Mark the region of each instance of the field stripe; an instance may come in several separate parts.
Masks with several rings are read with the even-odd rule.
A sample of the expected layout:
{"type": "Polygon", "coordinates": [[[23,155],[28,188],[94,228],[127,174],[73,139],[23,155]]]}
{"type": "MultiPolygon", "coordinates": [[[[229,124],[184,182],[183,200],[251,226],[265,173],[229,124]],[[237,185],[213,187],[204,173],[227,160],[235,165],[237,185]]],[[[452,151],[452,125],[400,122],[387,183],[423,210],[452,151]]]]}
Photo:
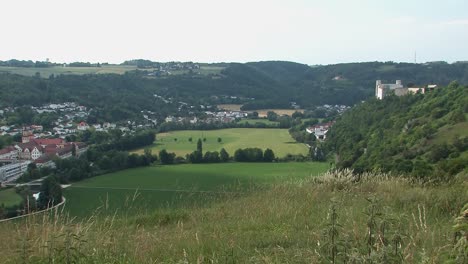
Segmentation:
{"type": "Polygon", "coordinates": [[[142,191],[150,191],[171,192],[175,192],[196,193],[207,193],[226,194],[245,194],[245,192],[224,191],[214,191],[194,190],[174,189],[167,189],[147,188],[135,188],[115,187],[108,187],[88,186],[72,186],[68,188],[72,188],[93,189],[102,189],[117,190],[121,190],[142,191]]]}

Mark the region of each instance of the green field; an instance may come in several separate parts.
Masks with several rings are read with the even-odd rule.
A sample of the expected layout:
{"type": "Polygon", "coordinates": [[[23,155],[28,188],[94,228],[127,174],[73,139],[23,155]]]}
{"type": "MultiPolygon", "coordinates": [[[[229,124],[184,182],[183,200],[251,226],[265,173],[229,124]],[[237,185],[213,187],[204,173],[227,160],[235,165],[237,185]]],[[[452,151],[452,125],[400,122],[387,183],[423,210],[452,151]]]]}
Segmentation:
{"type": "Polygon", "coordinates": [[[254,125],[252,124],[261,123],[268,125],[278,125],[279,123],[280,122],[272,121],[271,121],[267,119],[240,119],[242,120],[238,121],[238,124],[244,124],[248,123],[254,125]]]}
{"type": "MultiPolygon", "coordinates": [[[[30,67],[32,68],[22,67],[8,67],[0,66],[0,73],[5,72],[22,75],[29,76],[35,76],[38,72],[42,78],[48,78],[52,74],[56,75],[65,74],[79,75],[88,74],[107,74],[111,73],[116,74],[123,74],[126,72],[135,70],[138,68],[135,66],[123,65],[103,65],[100,67],[69,67],[57,66],[45,68],[38,68],[30,67]]],[[[219,74],[225,67],[215,66],[201,66],[200,69],[194,71],[203,75],[214,74],[219,74]]],[[[189,70],[177,70],[170,73],[173,74],[184,74],[189,73],[189,70]]],[[[145,70],[151,71],[154,69],[142,69],[145,70]]]]}
{"type": "MultiPolygon", "coordinates": [[[[207,138],[203,145],[203,151],[218,151],[223,147],[231,156],[238,148],[258,147],[264,150],[268,148],[272,149],[277,157],[283,157],[287,154],[308,154],[308,147],[301,143],[297,143],[290,135],[287,129],[264,129],[242,128],[236,128],[232,129],[212,130],[207,131],[195,130],[191,130],[177,131],[157,134],[155,143],[150,148],[156,153],[163,149],[176,153],[179,156],[183,156],[196,150],[197,140],[207,138]],[[218,136],[222,139],[221,143],[217,142],[218,136]],[[192,143],[188,140],[192,136],[192,143]]],[[[134,152],[143,153],[143,148],[134,152]]]]}
{"type": "Polygon", "coordinates": [[[64,194],[67,199],[66,209],[74,216],[88,216],[99,207],[105,208],[107,213],[111,213],[124,210],[128,212],[132,209],[139,211],[153,210],[157,208],[169,208],[190,206],[196,204],[204,204],[221,197],[242,195],[244,193],[275,182],[302,179],[320,174],[328,169],[328,163],[222,163],[220,164],[191,164],[167,166],[157,166],[131,169],[96,177],[91,179],[75,183],[70,187],[64,190],[64,194]]]}
{"type": "Polygon", "coordinates": [[[2,204],[6,207],[14,206],[22,203],[22,199],[20,195],[19,195],[15,192],[14,188],[9,188],[11,189],[8,189],[0,191],[0,205],[2,205],[2,204]]]}
{"type": "Polygon", "coordinates": [[[67,67],[57,66],[46,68],[36,68],[14,67],[0,67],[0,72],[6,72],[28,76],[34,76],[38,71],[42,77],[47,78],[52,74],[56,75],[65,74],[81,75],[84,74],[104,74],[109,73],[122,74],[128,71],[136,70],[136,66],[130,66],[110,65],[108,66],[104,65],[100,67],[67,67]]]}

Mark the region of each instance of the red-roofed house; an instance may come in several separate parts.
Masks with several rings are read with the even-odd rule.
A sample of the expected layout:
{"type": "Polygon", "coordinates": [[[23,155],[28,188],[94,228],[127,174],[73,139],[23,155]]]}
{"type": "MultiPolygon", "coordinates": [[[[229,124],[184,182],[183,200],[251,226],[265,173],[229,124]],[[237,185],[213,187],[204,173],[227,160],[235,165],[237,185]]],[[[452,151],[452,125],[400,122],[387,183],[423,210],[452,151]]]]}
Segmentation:
{"type": "Polygon", "coordinates": [[[311,134],[313,133],[317,139],[321,140],[325,140],[326,139],[326,135],[329,129],[333,124],[335,122],[327,122],[329,123],[324,123],[315,125],[310,127],[306,129],[307,132],[311,134]]]}
{"type": "Polygon", "coordinates": [[[84,131],[89,129],[89,125],[85,122],[81,122],[77,125],[77,129],[81,131],[84,131]]]}
{"type": "Polygon", "coordinates": [[[18,155],[18,153],[17,149],[12,146],[7,147],[2,149],[0,149],[0,160],[5,159],[3,160],[17,159],[18,155]]]}

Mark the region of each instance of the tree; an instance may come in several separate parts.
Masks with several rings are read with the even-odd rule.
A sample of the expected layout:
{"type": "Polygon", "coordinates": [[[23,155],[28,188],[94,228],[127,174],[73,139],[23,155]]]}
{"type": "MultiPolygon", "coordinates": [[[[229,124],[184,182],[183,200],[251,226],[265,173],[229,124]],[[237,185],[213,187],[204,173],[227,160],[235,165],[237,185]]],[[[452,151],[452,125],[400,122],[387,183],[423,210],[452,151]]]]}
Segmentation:
{"type": "Polygon", "coordinates": [[[270,121],[276,121],[278,117],[278,116],[275,112],[271,111],[268,111],[267,114],[267,119],[270,121]]]}
{"type": "MultiPolygon", "coordinates": [[[[203,148],[202,144],[203,146],[201,139],[198,139],[197,144],[197,151],[200,151],[198,152],[203,153],[203,148]]],[[[205,138],[204,139],[205,141],[205,138]]]]}
{"type": "Polygon", "coordinates": [[[229,161],[229,155],[225,149],[223,147],[220,151],[220,159],[222,162],[226,162],[229,161]]]}
{"type": "Polygon", "coordinates": [[[275,155],[273,151],[271,149],[267,148],[264,152],[263,156],[263,160],[266,162],[270,162],[274,161],[275,157],[275,155]]]}
{"type": "Polygon", "coordinates": [[[216,163],[220,161],[220,157],[218,152],[217,151],[211,152],[207,151],[204,156],[203,161],[209,163],[216,163]]]}
{"type": "Polygon", "coordinates": [[[190,138],[188,140],[191,144],[193,139],[192,138],[192,137],[188,137],[190,138]]]}
{"type": "Polygon", "coordinates": [[[174,162],[175,157],[175,153],[168,153],[165,148],[159,152],[159,158],[162,164],[173,164],[174,162]]]}
{"type": "Polygon", "coordinates": [[[217,142],[220,143],[222,142],[222,138],[218,137],[217,142]]]}
{"type": "Polygon", "coordinates": [[[237,149],[234,154],[234,160],[238,162],[243,162],[247,160],[246,157],[245,153],[244,153],[243,149],[237,149]]]}
{"type": "Polygon", "coordinates": [[[157,160],[157,159],[156,155],[152,155],[152,150],[148,148],[145,148],[144,151],[144,156],[146,159],[147,160],[147,164],[150,164],[157,160]]]}
{"type": "Polygon", "coordinates": [[[55,205],[61,202],[62,200],[62,190],[60,185],[55,177],[51,176],[45,178],[42,183],[41,185],[39,198],[38,200],[38,204],[39,208],[44,209],[55,205]]]}

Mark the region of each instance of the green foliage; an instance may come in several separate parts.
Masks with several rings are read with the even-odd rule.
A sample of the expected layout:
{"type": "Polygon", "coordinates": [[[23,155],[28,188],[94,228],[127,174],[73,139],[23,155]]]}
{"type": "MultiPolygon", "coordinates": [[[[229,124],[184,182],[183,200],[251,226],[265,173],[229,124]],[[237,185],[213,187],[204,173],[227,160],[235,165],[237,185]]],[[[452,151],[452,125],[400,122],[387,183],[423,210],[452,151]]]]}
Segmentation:
{"type": "Polygon", "coordinates": [[[268,148],[264,151],[263,158],[263,160],[266,162],[271,162],[275,160],[275,155],[273,151],[274,150],[272,150],[268,148]]]}
{"type": "Polygon", "coordinates": [[[169,153],[164,149],[159,152],[159,158],[161,163],[165,165],[172,164],[174,163],[175,157],[176,155],[173,153],[169,153]]]}
{"type": "Polygon", "coordinates": [[[38,207],[43,209],[51,207],[61,202],[62,200],[62,190],[60,184],[55,177],[51,176],[45,178],[42,182],[40,189],[40,193],[38,201],[38,207]]]}
{"type": "Polygon", "coordinates": [[[220,151],[220,159],[222,162],[226,162],[229,161],[229,157],[230,158],[228,153],[227,152],[223,147],[220,151]]]}
{"type": "Polygon", "coordinates": [[[436,178],[440,180],[453,178],[453,176],[466,168],[466,158],[467,153],[465,141],[468,141],[468,132],[463,129],[467,122],[459,116],[468,95],[468,89],[453,82],[447,87],[439,88],[424,95],[411,95],[400,97],[389,97],[382,100],[373,99],[358,105],[340,117],[330,131],[326,143],[326,150],[337,154],[339,168],[353,168],[359,171],[381,170],[402,173],[410,173],[416,177],[427,180],[436,178]]]}
{"type": "Polygon", "coordinates": [[[235,151],[234,156],[234,160],[238,162],[260,162],[264,161],[262,149],[258,148],[247,148],[243,149],[239,149],[235,151]]]}
{"type": "MultiPolygon", "coordinates": [[[[67,74],[71,69],[63,68],[50,78],[44,79],[5,73],[0,75],[0,106],[38,105],[53,102],[73,101],[97,110],[89,117],[98,122],[141,119],[140,111],[147,110],[156,112],[159,120],[177,111],[177,104],[168,104],[154,97],[155,94],[196,105],[201,102],[207,102],[211,104],[223,103],[223,96],[234,96],[244,104],[243,109],[291,108],[290,102],[294,101],[304,108],[326,104],[339,104],[352,105],[373,95],[376,79],[389,80],[403,79],[407,83],[427,84],[432,82],[445,86],[452,80],[458,80],[462,83],[468,83],[466,72],[467,64],[438,64],[430,65],[386,62],[352,63],[312,67],[298,63],[275,61],[259,62],[243,64],[237,63],[223,64],[221,73],[173,75],[149,79],[146,71],[125,72],[136,67],[146,68],[155,62],[140,60],[116,72],[125,74],[95,74],[73,75],[67,74]],[[342,76],[343,80],[333,80],[337,76],[342,76]],[[245,98],[256,98],[251,100],[245,98]]],[[[86,73],[85,68],[75,67],[76,72],[86,73]]],[[[76,66],[94,66],[87,63],[77,63],[76,66]]],[[[100,67],[95,67],[88,73],[94,73],[100,67]]],[[[459,120],[462,116],[458,114],[453,119],[459,120]]],[[[23,64],[15,61],[12,65],[23,64]]],[[[29,65],[34,62],[22,62],[29,65]]]]}

